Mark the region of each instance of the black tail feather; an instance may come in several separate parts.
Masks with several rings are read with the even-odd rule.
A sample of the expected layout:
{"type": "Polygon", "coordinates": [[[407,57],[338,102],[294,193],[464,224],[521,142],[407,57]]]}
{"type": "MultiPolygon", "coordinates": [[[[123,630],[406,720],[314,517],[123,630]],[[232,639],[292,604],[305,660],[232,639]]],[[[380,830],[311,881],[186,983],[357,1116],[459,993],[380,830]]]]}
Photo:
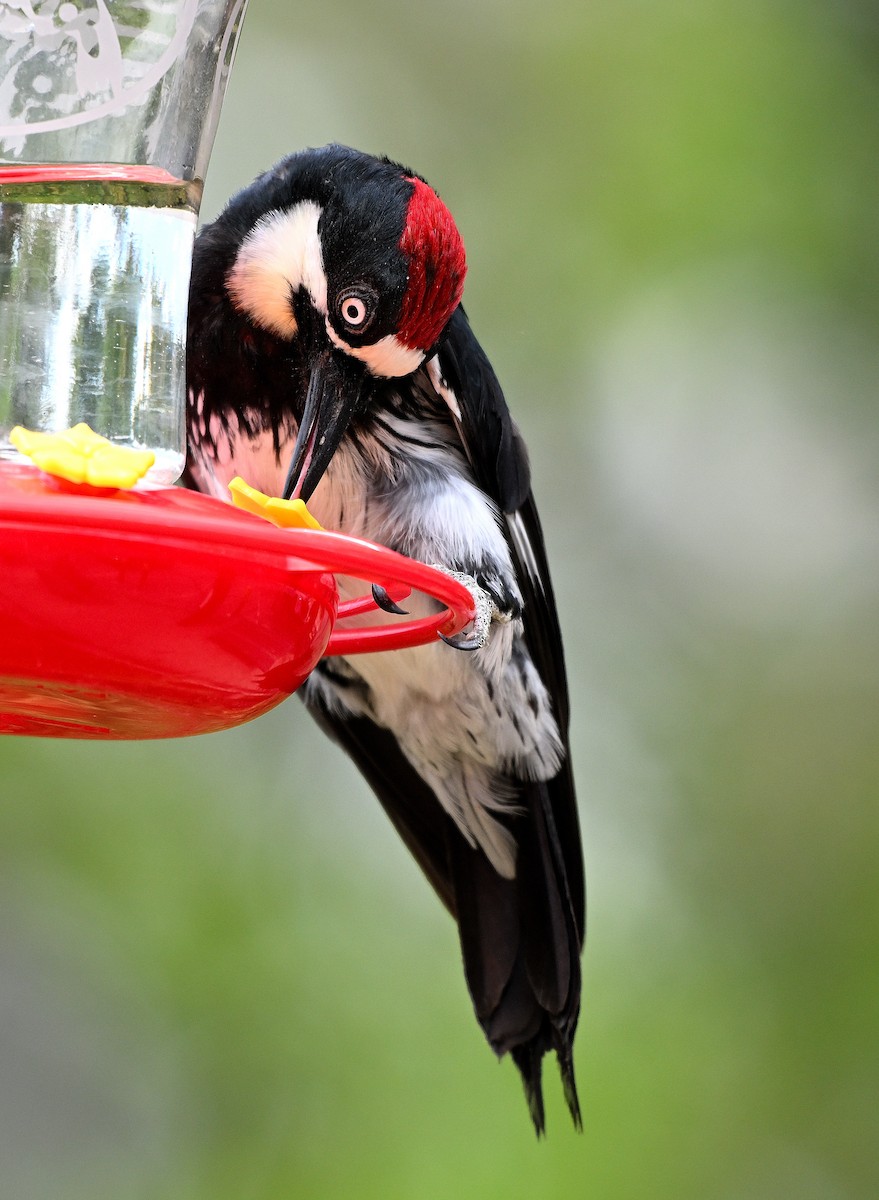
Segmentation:
{"type": "Polygon", "coordinates": [[[450,825],[448,843],[452,882],[466,976],[477,1017],[493,1050],[500,1056],[510,1052],[523,1080],[529,1111],[538,1136],[546,1131],[541,1082],[543,1054],[556,1049],[565,1098],[576,1128],[582,1127],[574,1076],[572,1045],[579,1012],[580,988],[580,930],[543,783],[526,784],[527,812],[509,821],[520,845],[515,879],[499,877],[480,849],[469,846],[457,830],[450,825]]]}
{"type": "Polygon", "coordinates": [[[582,1132],[583,1124],[575,1080],[572,1056],[570,1050],[563,1051],[559,1050],[557,1054],[564,1095],[565,1100],[575,1127],[578,1132],[582,1132]]]}
{"type": "Polygon", "coordinates": [[[542,1069],[543,1049],[538,1048],[538,1039],[533,1039],[528,1043],[515,1047],[511,1052],[514,1061],[522,1077],[527,1105],[538,1138],[545,1136],[545,1112],[542,1091],[542,1069]]]}

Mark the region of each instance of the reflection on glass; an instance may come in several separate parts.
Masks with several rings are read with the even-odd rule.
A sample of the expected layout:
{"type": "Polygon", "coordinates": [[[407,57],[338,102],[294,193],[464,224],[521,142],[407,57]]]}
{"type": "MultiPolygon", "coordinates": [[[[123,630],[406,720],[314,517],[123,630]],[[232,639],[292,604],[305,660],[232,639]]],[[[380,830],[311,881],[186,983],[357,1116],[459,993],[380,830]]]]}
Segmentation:
{"type": "Polygon", "coordinates": [[[153,449],[158,459],[149,477],[153,483],[171,484],[182,472],[186,309],[190,259],[196,221],[195,201],[185,185],[89,182],[48,185],[36,182],[15,187],[15,199],[0,207],[0,456],[14,454],[7,437],[15,424],[38,430],[60,430],[82,421],[118,443],[153,449]]]}

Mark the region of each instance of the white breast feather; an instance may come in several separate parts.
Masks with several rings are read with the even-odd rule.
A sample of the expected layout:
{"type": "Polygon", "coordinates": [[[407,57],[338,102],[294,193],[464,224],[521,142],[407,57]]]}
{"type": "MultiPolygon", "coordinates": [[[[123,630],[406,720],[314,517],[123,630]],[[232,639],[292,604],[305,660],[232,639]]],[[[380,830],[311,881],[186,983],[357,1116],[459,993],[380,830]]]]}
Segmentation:
{"type": "MultiPolygon", "coordinates": [[[[550,778],[557,772],[563,751],[547,692],[529,659],[512,655],[513,643],[522,631],[520,621],[495,624],[487,647],[472,653],[457,651],[439,642],[410,650],[352,657],[349,663],[370,689],[366,710],[359,695],[351,715],[365,715],[394,733],[403,752],[430,787],[470,844],[480,846],[499,874],[511,878],[516,870],[514,838],[492,815],[510,806],[512,791],[505,795],[502,778],[506,773],[534,779],[550,778]]],[[[375,459],[361,457],[347,441],[338,450],[308,505],[323,526],[400,548],[420,561],[454,567],[457,561],[484,563],[512,579],[513,567],[496,511],[467,476],[462,455],[441,449],[411,462],[391,490],[375,487],[375,459]]],[[[296,429],[291,425],[283,439],[279,462],[269,433],[254,439],[239,435],[210,467],[212,492],[228,498],[227,483],[237,473],[267,494],[280,495],[296,429]]],[[[306,687],[340,717],[346,711],[344,702],[328,682],[315,673],[306,687]]],[[[414,618],[436,611],[436,602],[415,592],[404,604],[414,618]]],[[[339,577],[342,598],[361,595],[367,586],[363,581],[339,577]]],[[[359,623],[385,623],[390,619],[380,611],[357,619],[359,623]]]]}

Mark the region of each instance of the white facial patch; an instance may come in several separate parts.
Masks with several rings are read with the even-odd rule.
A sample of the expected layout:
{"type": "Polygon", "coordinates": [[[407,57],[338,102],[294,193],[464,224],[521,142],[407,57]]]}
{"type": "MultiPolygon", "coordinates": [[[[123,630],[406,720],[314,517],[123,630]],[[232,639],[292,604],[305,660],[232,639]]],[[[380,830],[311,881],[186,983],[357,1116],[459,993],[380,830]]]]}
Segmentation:
{"type": "Polygon", "coordinates": [[[236,307],[251,317],[256,324],[287,340],[296,335],[297,325],[291,302],[292,295],[301,288],[307,290],[316,309],[325,315],[327,311],[327,283],[317,228],[322,209],[314,201],[304,201],[288,209],[270,212],[261,218],[244,240],[227,277],[227,289],[236,307]]]}
{"type": "Polygon", "coordinates": [[[424,358],[424,351],[406,346],[394,335],[389,334],[374,343],[358,347],[352,347],[341,338],[327,320],[327,333],[333,343],[347,354],[363,361],[373,376],[385,378],[400,377],[410,374],[420,366],[424,358]]]}

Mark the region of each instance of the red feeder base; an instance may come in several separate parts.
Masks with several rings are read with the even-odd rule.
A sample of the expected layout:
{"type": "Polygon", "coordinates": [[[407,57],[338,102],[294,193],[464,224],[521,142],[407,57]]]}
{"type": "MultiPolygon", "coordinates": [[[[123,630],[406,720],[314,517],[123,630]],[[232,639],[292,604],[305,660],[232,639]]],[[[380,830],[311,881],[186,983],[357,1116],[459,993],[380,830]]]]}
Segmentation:
{"type": "MultiPolygon", "coordinates": [[[[346,654],[419,644],[464,627],[473,616],[472,598],[460,584],[433,570],[377,546],[341,535],[309,530],[283,530],[221,502],[180,489],[105,492],[61,482],[25,465],[0,464],[0,733],[79,738],[156,738],[218,731],[262,714],[296,691],[324,652],[346,654]],[[372,628],[332,631],[339,607],[335,571],[393,586],[419,587],[449,606],[434,617],[372,628]]],[[[349,602],[338,615],[363,611],[371,600],[349,602]]]]}

